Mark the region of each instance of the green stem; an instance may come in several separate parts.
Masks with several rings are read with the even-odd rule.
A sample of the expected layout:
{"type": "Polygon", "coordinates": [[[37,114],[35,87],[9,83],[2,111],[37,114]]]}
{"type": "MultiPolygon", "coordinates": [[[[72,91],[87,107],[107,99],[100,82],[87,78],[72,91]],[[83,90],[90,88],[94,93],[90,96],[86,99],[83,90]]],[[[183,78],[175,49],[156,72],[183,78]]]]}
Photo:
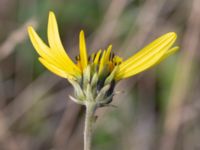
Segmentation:
{"type": "Polygon", "coordinates": [[[92,132],[93,130],[92,128],[94,120],[94,116],[95,108],[96,107],[95,104],[91,103],[88,103],[86,106],[86,112],[85,121],[84,136],[84,150],[91,150],[92,132]]]}

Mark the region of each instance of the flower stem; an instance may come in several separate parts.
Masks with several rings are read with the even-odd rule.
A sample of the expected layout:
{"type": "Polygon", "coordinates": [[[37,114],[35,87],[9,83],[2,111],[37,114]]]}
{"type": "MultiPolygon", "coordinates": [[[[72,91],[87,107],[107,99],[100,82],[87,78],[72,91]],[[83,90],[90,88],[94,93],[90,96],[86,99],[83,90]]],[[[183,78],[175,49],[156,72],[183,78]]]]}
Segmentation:
{"type": "Polygon", "coordinates": [[[92,128],[94,120],[94,116],[95,108],[96,110],[95,104],[91,103],[88,103],[86,106],[86,112],[85,121],[84,136],[84,150],[91,150],[92,132],[93,130],[92,128]]]}

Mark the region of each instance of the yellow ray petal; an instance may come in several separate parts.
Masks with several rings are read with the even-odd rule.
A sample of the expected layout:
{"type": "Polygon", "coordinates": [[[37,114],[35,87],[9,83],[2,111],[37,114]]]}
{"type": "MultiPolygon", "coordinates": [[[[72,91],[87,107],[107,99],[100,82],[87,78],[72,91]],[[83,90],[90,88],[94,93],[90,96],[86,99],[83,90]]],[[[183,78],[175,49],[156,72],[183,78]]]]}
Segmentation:
{"type": "Polygon", "coordinates": [[[100,74],[104,67],[105,63],[105,57],[106,51],[104,50],[101,57],[99,67],[99,74],[100,74]]]}
{"type": "Polygon", "coordinates": [[[142,58],[147,54],[150,53],[151,55],[151,53],[156,51],[153,49],[157,48],[162,47],[164,43],[168,43],[166,42],[174,39],[174,42],[176,38],[176,34],[172,32],[169,33],[165,34],[162,36],[158,38],[145,47],[134,55],[127,60],[122,63],[121,65],[121,69],[126,67],[127,64],[128,66],[128,64],[133,62],[134,61],[140,60],[142,58]]]}
{"type": "Polygon", "coordinates": [[[64,69],[67,69],[71,72],[75,71],[74,72],[74,74],[80,73],[80,70],[73,62],[69,57],[65,51],[61,41],[60,38],[59,34],[58,27],[55,15],[53,12],[49,12],[48,29],[48,38],[49,44],[51,48],[51,52],[57,57],[60,62],[65,64],[65,67],[67,64],[67,68],[64,69]]]}
{"type": "Polygon", "coordinates": [[[56,58],[53,54],[50,49],[41,39],[37,34],[33,28],[32,27],[28,27],[28,31],[30,39],[34,47],[39,55],[43,58],[47,60],[52,63],[53,63],[61,68],[63,67],[63,64],[56,60],[56,58]]]}
{"type": "Polygon", "coordinates": [[[53,53],[52,52],[50,48],[45,44],[37,34],[33,28],[32,27],[28,27],[28,30],[29,36],[34,47],[39,55],[44,59],[55,66],[61,69],[62,70],[63,70],[70,73],[71,72],[72,74],[77,75],[77,73],[75,74],[73,70],[72,70],[73,68],[69,66],[69,65],[66,61],[64,64],[61,60],[60,62],[60,57],[59,57],[53,53]]]}
{"type": "Polygon", "coordinates": [[[147,46],[142,50],[124,62],[119,66],[119,70],[116,76],[117,79],[126,78],[134,75],[138,73],[147,69],[152,66],[158,62],[173,44],[175,42],[176,38],[176,34],[174,33],[168,33],[164,35],[157,39],[147,46]]]}
{"type": "Polygon", "coordinates": [[[174,47],[168,50],[163,56],[164,57],[159,58],[161,59],[154,65],[158,64],[169,56],[173,54],[180,49],[179,48],[177,45],[176,47],[174,47]]]}
{"type": "Polygon", "coordinates": [[[52,56],[50,50],[50,49],[41,39],[37,34],[34,29],[30,26],[29,25],[28,30],[29,36],[32,43],[35,49],[38,53],[39,55],[43,57],[48,56],[52,57],[50,56],[52,56]]]}
{"type": "Polygon", "coordinates": [[[88,59],[86,46],[84,32],[82,29],[79,36],[79,42],[80,56],[81,63],[82,69],[83,70],[87,67],[88,63],[88,59]]]}
{"type": "Polygon", "coordinates": [[[108,45],[110,46],[108,47],[105,55],[105,63],[108,63],[109,61],[110,54],[112,49],[112,45],[108,45]]]}
{"type": "Polygon", "coordinates": [[[68,73],[63,71],[63,70],[60,69],[48,62],[44,59],[40,57],[39,60],[47,69],[59,76],[65,78],[70,79],[74,79],[74,77],[73,76],[68,74],[68,73]]]}
{"type": "Polygon", "coordinates": [[[101,53],[102,50],[99,50],[96,55],[94,60],[94,64],[98,64],[101,53]]]}

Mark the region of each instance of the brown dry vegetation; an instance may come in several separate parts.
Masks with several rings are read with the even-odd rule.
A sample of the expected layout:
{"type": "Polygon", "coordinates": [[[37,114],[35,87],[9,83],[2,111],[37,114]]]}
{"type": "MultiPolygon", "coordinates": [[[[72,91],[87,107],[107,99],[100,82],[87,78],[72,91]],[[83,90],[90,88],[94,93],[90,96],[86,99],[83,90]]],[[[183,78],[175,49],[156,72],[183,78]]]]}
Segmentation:
{"type": "Polygon", "coordinates": [[[0,150],[83,150],[83,131],[84,108],[76,104],[69,100],[68,94],[73,92],[70,85],[65,79],[61,79],[49,72],[38,62],[36,54],[28,38],[26,29],[28,24],[34,26],[43,38],[46,39],[46,31],[48,11],[53,10],[56,14],[61,34],[62,40],[70,56],[73,58],[78,54],[78,36],[80,29],[84,29],[87,37],[88,49],[90,53],[101,48],[105,48],[109,43],[113,43],[114,51],[125,59],[133,54],[145,45],[157,37],[172,30],[178,34],[178,40],[176,44],[181,46],[180,51],[163,62],[158,66],[151,69],[139,75],[120,82],[115,90],[124,91],[114,98],[113,104],[118,108],[109,107],[103,108],[97,111],[98,118],[96,122],[93,144],[93,150],[108,150],[112,149],[121,150],[196,150],[200,149],[200,80],[199,75],[200,52],[199,48],[200,38],[200,0],[194,0],[84,0],[70,0],[66,1],[62,0],[53,1],[25,0],[0,0],[0,150]]]}

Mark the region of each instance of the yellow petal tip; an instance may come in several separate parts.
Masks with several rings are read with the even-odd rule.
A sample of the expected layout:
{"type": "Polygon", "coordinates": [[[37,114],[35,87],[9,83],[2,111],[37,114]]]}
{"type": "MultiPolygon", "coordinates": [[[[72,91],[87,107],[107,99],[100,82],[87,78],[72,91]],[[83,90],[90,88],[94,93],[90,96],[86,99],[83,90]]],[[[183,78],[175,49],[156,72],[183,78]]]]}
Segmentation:
{"type": "Polygon", "coordinates": [[[84,36],[84,30],[81,30],[80,32],[80,36],[84,36]]]}
{"type": "Polygon", "coordinates": [[[27,29],[28,33],[30,37],[34,35],[35,31],[33,27],[32,26],[28,26],[27,29]]]}
{"type": "Polygon", "coordinates": [[[28,32],[30,32],[34,29],[33,28],[32,26],[28,26],[27,28],[28,32]]]}
{"type": "Polygon", "coordinates": [[[53,11],[49,11],[49,16],[55,16],[55,15],[53,11]]]}
{"type": "Polygon", "coordinates": [[[166,36],[172,37],[176,38],[177,36],[178,35],[174,32],[170,32],[165,34],[167,35],[166,36]]]}
{"type": "Polygon", "coordinates": [[[108,49],[112,49],[112,45],[111,43],[108,47],[108,49]]]}

